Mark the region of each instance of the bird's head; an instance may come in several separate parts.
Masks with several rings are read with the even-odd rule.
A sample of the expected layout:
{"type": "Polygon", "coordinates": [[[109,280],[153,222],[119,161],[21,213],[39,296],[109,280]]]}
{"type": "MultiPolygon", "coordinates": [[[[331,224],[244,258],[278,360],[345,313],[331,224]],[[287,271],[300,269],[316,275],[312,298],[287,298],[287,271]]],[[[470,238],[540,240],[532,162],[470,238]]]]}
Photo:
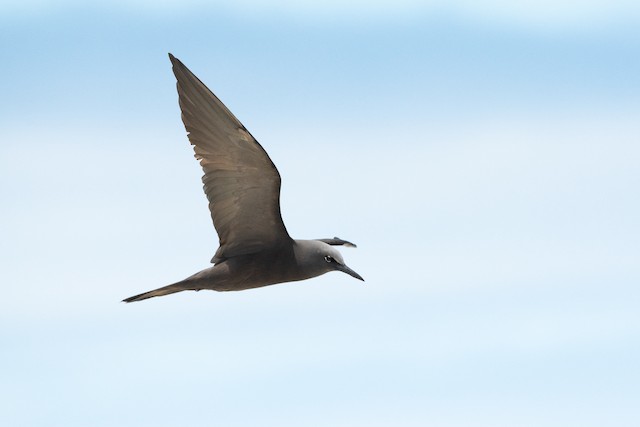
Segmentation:
{"type": "Polygon", "coordinates": [[[314,276],[323,274],[332,271],[341,271],[357,279],[365,281],[360,275],[346,265],[340,252],[330,245],[320,241],[314,240],[307,240],[303,241],[296,241],[300,249],[297,255],[300,264],[305,265],[309,270],[314,272],[314,276]]]}

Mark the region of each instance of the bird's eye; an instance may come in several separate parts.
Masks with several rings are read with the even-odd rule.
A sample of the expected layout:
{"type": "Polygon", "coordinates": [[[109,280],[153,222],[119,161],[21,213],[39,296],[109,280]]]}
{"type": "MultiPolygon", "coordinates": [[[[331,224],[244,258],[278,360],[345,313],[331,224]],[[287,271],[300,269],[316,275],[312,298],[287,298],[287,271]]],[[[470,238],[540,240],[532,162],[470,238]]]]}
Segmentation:
{"type": "Polygon", "coordinates": [[[326,256],[324,257],[325,261],[329,263],[334,262],[334,259],[330,256],[326,256]]]}

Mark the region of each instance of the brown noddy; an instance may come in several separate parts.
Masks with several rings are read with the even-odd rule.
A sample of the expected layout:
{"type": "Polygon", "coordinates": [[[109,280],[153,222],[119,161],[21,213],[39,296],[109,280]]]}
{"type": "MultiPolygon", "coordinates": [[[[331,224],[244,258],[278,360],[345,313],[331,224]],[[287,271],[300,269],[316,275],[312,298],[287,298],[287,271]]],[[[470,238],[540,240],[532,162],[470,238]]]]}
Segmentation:
{"type": "Polygon", "coordinates": [[[214,265],[176,283],[127,298],[123,302],[132,302],[188,290],[238,291],[286,282],[308,279],[332,271],[341,271],[361,280],[365,280],[345,264],[341,255],[333,246],[341,245],[355,247],[353,243],[338,238],[309,240],[291,239],[282,220],[279,201],[281,182],[279,172],[264,149],[242,124],[212,92],[180,61],[169,54],[176,79],[182,118],[197,159],[204,170],[203,183],[214,225],[219,237],[219,247],[211,261],[214,265]]]}

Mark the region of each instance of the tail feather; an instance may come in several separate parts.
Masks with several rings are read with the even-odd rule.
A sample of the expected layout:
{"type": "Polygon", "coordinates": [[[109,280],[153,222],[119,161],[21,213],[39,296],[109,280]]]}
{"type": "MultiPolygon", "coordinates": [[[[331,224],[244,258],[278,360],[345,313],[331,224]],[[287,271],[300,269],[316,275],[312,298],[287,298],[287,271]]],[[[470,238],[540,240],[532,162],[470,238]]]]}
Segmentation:
{"type": "Polygon", "coordinates": [[[180,282],[175,284],[170,285],[146,292],[125,299],[122,301],[128,303],[132,302],[139,301],[154,297],[166,295],[179,292],[186,290],[193,290],[194,288],[188,284],[184,282],[180,282]]]}

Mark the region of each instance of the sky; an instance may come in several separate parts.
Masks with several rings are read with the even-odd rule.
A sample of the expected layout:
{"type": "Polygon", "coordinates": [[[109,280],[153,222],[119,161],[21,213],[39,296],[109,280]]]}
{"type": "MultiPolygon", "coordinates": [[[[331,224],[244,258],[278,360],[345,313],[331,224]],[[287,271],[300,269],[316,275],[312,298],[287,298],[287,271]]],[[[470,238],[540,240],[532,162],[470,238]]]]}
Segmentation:
{"type": "Polygon", "coordinates": [[[637,426],[640,422],[640,313],[640,202],[635,193],[640,183],[640,5],[631,1],[367,1],[339,2],[148,0],[102,2],[11,0],[0,3],[0,237],[2,308],[0,312],[0,425],[23,426],[357,426],[637,426]],[[341,248],[347,264],[367,279],[365,283],[335,272],[311,280],[234,293],[186,292],[133,304],[120,303],[123,298],[178,281],[205,267],[218,246],[194,157],[182,125],[168,52],[179,58],[218,95],[266,149],[282,175],[281,213],[292,237],[300,238],[340,237],[357,243],[358,249],[341,248]]]}

